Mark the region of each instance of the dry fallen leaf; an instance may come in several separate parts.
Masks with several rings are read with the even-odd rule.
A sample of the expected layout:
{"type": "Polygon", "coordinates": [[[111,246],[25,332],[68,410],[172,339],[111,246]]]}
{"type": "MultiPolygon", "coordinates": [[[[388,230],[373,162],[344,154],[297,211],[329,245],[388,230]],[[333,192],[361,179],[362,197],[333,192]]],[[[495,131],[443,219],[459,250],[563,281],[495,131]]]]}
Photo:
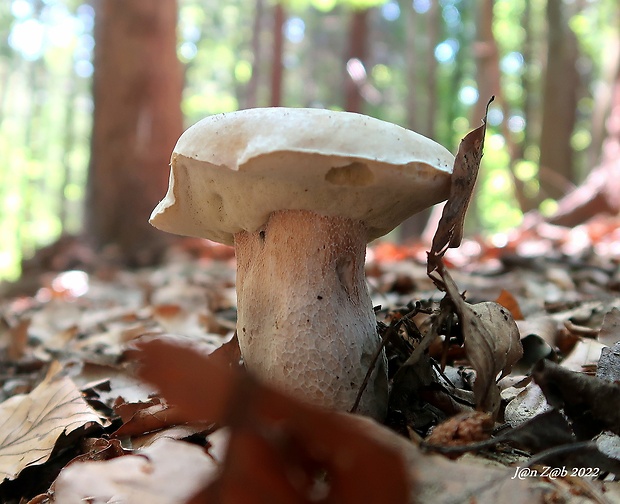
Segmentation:
{"type": "Polygon", "coordinates": [[[609,312],[605,314],[601,328],[597,340],[608,346],[613,346],[615,343],[620,342],[620,310],[614,307],[609,312]]]}
{"type": "Polygon", "coordinates": [[[585,371],[589,369],[593,371],[596,367],[601,355],[602,350],[607,347],[598,341],[593,339],[580,338],[570,352],[564,359],[561,364],[563,368],[578,372],[585,371]]]}
{"type": "Polygon", "coordinates": [[[235,446],[229,446],[219,478],[203,493],[191,500],[191,504],[220,503],[269,504],[277,502],[281,504],[317,502],[346,504],[363,502],[437,504],[470,502],[473,497],[478,504],[492,504],[503,501],[508,494],[515,504],[541,503],[556,494],[556,489],[546,482],[533,478],[526,480],[513,479],[514,468],[494,468],[466,461],[455,463],[442,456],[424,454],[414,444],[368,418],[347,414],[336,414],[309,407],[260,385],[250,378],[246,381],[233,371],[233,381],[220,380],[209,383],[201,375],[199,383],[204,384],[204,393],[197,387],[194,373],[202,371],[204,376],[212,378],[229,366],[225,359],[213,362],[193,354],[189,349],[153,341],[144,345],[147,366],[144,371],[152,379],[157,380],[166,395],[175,395],[176,388],[193,388],[194,397],[181,391],[181,396],[189,399],[189,403],[177,401],[194,418],[222,414],[230,420],[229,439],[235,446]],[[318,466],[325,469],[326,479],[330,486],[310,485],[309,477],[318,466]],[[212,387],[217,398],[215,408],[209,405],[208,399],[212,387]],[[311,496],[300,494],[300,487],[313,492],[311,496]],[[231,401],[227,406],[223,404],[226,397],[231,401]],[[181,371],[187,371],[184,379],[181,371]]]}
{"type": "Polygon", "coordinates": [[[7,352],[8,360],[17,361],[23,357],[26,351],[28,342],[28,330],[31,320],[26,318],[21,320],[14,326],[9,329],[10,343],[7,352]]]}
{"type": "Polygon", "coordinates": [[[558,408],[563,408],[567,416],[573,421],[575,432],[591,437],[606,429],[620,435],[620,384],[606,381],[599,378],[572,371],[544,359],[536,365],[532,372],[533,378],[541,388],[551,406],[558,408]],[[587,434],[582,433],[587,430],[587,434]]]}
{"type": "Polygon", "coordinates": [[[179,408],[163,403],[149,405],[147,402],[143,408],[139,409],[128,419],[123,422],[123,425],[112,434],[113,437],[120,438],[140,435],[173,426],[185,423],[183,414],[177,409],[179,408]]]}
{"type": "MultiPolygon", "coordinates": [[[[473,460],[469,457],[462,457],[456,462],[441,455],[424,453],[413,443],[365,417],[351,417],[351,421],[363,428],[367,435],[400,452],[405,459],[408,472],[415,478],[416,485],[413,487],[407,502],[419,504],[450,504],[461,503],[494,504],[508,501],[512,504],[541,504],[545,502],[553,502],[552,497],[560,497],[552,486],[539,478],[514,479],[515,469],[494,465],[484,465],[478,460],[473,460]]],[[[359,502],[375,502],[365,499],[359,502]]]]}
{"type": "Polygon", "coordinates": [[[150,395],[154,393],[154,389],[138,379],[133,374],[130,362],[111,365],[93,363],[86,360],[72,370],[71,378],[82,391],[87,393],[109,407],[113,407],[116,402],[135,403],[148,402],[150,395]]]}
{"type": "Polygon", "coordinates": [[[70,379],[61,375],[61,366],[56,362],[51,365],[45,380],[28,394],[15,396],[0,405],[0,417],[2,425],[0,432],[0,482],[6,479],[13,480],[26,467],[46,462],[53,450],[57,440],[63,434],[68,434],[90,423],[104,425],[104,421],[84,400],[81,393],[70,379]]]}
{"type": "Polygon", "coordinates": [[[63,469],[55,483],[54,502],[61,504],[83,504],[87,502],[94,504],[119,503],[179,504],[187,501],[213,476],[217,469],[216,463],[201,447],[184,442],[167,439],[159,439],[150,446],[131,455],[119,457],[107,461],[85,462],[77,462],[63,469]]]}
{"type": "MultiPolygon", "coordinates": [[[[486,129],[486,112],[482,125],[465,136],[461,141],[454,165],[451,181],[451,188],[449,197],[444,207],[442,215],[432,242],[431,249],[428,255],[428,266],[427,270],[429,274],[437,268],[437,260],[441,258],[448,248],[454,248],[459,246],[463,236],[463,228],[466,212],[472,196],[483,152],[484,140],[486,129]]],[[[488,107],[495,97],[492,97],[487,104],[487,113],[488,107]]]]}
{"type": "Polygon", "coordinates": [[[504,307],[510,311],[515,321],[524,319],[524,317],[518,302],[514,296],[510,292],[503,288],[495,301],[498,304],[504,307]]]}
{"type": "Polygon", "coordinates": [[[517,368],[522,374],[529,374],[530,369],[535,363],[544,358],[553,358],[556,352],[558,336],[560,332],[557,323],[550,315],[542,315],[532,316],[524,320],[515,320],[520,333],[523,349],[523,357],[519,362],[517,368]]]}
{"type": "Polygon", "coordinates": [[[220,475],[195,502],[243,502],[249,504],[272,502],[290,503],[337,502],[344,504],[364,502],[401,503],[407,500],[409,486],[401,457],[390,448],[371,439],[345,415],[314,408],[262,385],[230,363],[225,351],[205,357],[186,347],[158,340],[139,343],[144,364],[139,374],[145,379],[157,385],[167,400],[183,409],[189,420],[207,420],[231,427],[228,452],[220,475]]]}
{"type": "Polygon", "coordinates": [[[504,377],[510,372],[511,368],[523,355],[519,331],[516,324],[508,310],[493,302],[484,302],[472,305],[463,300],[454,281],[439,258],[438,266],[447,294],[453,302],[461,324],[465,347],[468,359],[476,373],[476,379],[473,388],[477,406],[484,411],[496,414],[500,405],[500,393],[495,381],[500,371],[504,377]]]}
{"type": "Polygon", "coordinates": [[[520,391],[506,406],[504,412],[504,420],[514,428],[551,409],[540,387],[535,382],[530,382],[527,386],[520,391]]]}

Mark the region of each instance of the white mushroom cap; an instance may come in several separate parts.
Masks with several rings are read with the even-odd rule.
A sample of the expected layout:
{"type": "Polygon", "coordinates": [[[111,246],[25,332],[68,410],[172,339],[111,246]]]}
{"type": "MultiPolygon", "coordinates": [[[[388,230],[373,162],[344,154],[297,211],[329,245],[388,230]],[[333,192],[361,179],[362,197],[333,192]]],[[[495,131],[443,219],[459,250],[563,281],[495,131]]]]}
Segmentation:
{"type": "Polygon", "coordinates": [[[170,186],[165,197],[153,211],[149,222],[159,229],[177,234],[206,238],[226,244],[233,244],[233,234],[242,231],[254,232],[266,223],[271,213],[281,210],[305,210],[362,221],[368,231],[368,241],[386,234],[411,215],[447,198],[454,158],[448,150],[428,138],[393,124],[358,114],[317,109],[266,108],[245,110],[207,117],[187,130],[176,144],[171,161],[170,186]]]}

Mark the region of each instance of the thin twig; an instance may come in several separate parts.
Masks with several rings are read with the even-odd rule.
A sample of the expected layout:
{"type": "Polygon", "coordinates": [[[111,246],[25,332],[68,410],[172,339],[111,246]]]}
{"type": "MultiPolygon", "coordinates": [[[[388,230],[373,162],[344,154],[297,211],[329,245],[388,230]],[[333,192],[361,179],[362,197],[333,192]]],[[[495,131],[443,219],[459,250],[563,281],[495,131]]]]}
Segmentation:
{"type": "Polygon", "coordinates": [[[383,336],[380,344],[373,355],[371,363],[356,397],[354,404],[350,411],[352,413],[356,413],[358,407],[362,396],[368,384],[369,380],[378,360],[390,337],[390,326],[383,335],[383,336]]]}
{"type": "Polygon", "coordinates": [[[390,338],[396,334],[401,324],[419,312],[418,305],[410,312],[406,314],[400,319],[393,323],[387,328],[382,336],[382,339],[380,344],[373,355],[370,366],[366,373],[365,377],[356,397],[354,404],[350,411],[352,413],[356,413],[358,407],[362,396],[367,386],[373,371],[380,356],[390,338]]]}

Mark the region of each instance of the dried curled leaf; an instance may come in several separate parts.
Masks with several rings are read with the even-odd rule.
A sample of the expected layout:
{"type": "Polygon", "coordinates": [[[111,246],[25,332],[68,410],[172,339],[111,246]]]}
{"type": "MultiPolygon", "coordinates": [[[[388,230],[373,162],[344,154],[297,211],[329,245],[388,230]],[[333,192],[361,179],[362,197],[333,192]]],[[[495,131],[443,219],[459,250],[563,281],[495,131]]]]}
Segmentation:
{"type": "Polygon", "coordinates": [[[169,402],[177,405],[187,413],[187,420],[207,420],[232,427],[228,450],[220,475],[195,502],[243,502],[249,504],[268,502],[294,503],[337,502],[344,504],[364,502],[402,503],[407,501],[409,490],[403,460],[391,447],[373,440],[354,422],[346,416],[312,407],[267,387],[231,364],[225,353],[203,356],[189,348],[160,340],[139,343],[143,364],[140,375],[157,386],[169,402]],[[317,492],[324,496],[324,500],[317,500],[317,492]],[[316,476],[323,474],[327,475],[324,481],[316,476]]]}
{"type": "MultiPolygon", "coordinates": [[[[462,240],[465,215],[471,199],[483,153],[484,140],[486,129],[486,112],[482,125],[465,136],[462,140],[455,159],[451,182],[451,188],[449,197],[444,207],[442,215],[432,242],[431,250],[428,255],[427,271],[429,274],[437,268],[437,262],[445,253],[448,248],[454,248],[459,246],[462,240]]],[[[488,107],[495,97],[492,97],[487,104],[487,113],[488,107]]]]}
{"type": "Polygon", "coordinates": [[[63,434],[68,434],[90,423],[103,425],[102,419],[86,402],[72,380],[67,377],[60,376],[61,366],[57,362],[52,364],[46,378],[30,394],[14,396],[0,405],[1,427],[0,432],[0,481],[15,479],[24,468],[46,462],[51,454],[58,438],[63,434]]]}
{"type": "Polygon", "coordinates": [[[461,324],[465,343],[465,348],[469,361],[476,372],[476,379],[474,385],[474,393],[478,408],[493,414],[497,413],[500,403],[499,389],[494,381],[501,371],[502,377],[510,373],[513,365],[522,357],[523,353],[518,327],[507,309],[493,302],[485,302],[472,305],[463,300],[456,285],[440,260],[439,265],[439,272],[443,280],[447,294],[454,304],[461,324]]]}

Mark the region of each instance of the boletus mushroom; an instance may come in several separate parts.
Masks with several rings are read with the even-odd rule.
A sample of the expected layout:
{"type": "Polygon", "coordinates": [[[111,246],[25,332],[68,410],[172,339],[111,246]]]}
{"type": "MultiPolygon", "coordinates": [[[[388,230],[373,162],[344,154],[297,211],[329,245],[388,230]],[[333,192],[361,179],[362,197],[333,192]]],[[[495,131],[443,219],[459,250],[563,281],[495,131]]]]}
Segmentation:
{"type": "MultiPolygon", "coordinates": [[[[364,274],[366,243],[389,232],[406,218],[448,197],[453,157],[444,147],[425,137],[396,125],[358,114],[315,109],[267,108],[246,110],[207,117],[187,130],[179,139],[172,155],[169,190],[151,214],[150,223],[161,230],[183,235],[206,238],[234,246],[237,260],[238,341],[247,370],[277,387],[314,404],[345,411],[351,409],[379,344],[374,313],[364,274]]],[[[386,359],[383,354],[376,364],[357,411],[380,419],[386,414],[388,391],[386,359]]]]}

